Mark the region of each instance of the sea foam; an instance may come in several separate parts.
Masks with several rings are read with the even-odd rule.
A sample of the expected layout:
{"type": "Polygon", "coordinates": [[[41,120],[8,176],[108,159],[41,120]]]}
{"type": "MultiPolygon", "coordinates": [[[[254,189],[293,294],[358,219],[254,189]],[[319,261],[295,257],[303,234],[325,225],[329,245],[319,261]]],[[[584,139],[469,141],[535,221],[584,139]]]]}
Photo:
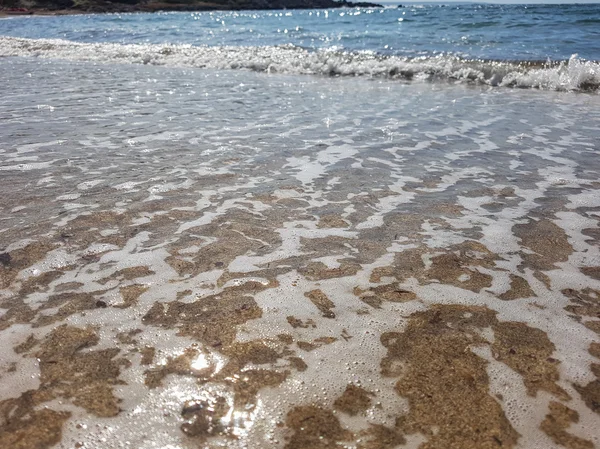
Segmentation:
{"type": "Polygon", "coordinates": [[[163,66],[239,70],[300,75],[373,77],[371,78],[419,81],[463,82],[483,85],[565,91],[597,91],[600,86],[600,62],[582,60],[575,54],[567,61],[552,62],[470,60],[448,55],[412,58],[380,55],[374,52],[348,52],[337,49],[323,49],[314,51],[291,45],[242,47],[234,46],[208,46],[98,43],[81,43],[63,40],[31,39],[0,37],[0,56],[17,56],[108,63],[145,64],[163,66]]]}

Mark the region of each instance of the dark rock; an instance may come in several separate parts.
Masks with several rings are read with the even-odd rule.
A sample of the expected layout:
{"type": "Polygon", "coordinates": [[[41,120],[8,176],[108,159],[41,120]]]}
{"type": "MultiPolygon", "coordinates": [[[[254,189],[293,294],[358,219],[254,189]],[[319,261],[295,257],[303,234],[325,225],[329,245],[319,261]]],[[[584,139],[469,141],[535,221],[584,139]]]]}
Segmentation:
{"type": "Polygon", "coordinates": [[[384,7],[379,4],[367,2],[359,2],[355,3],[345,0],[215,0],[211,1],[193,0],[80,0],[76,2],[71,0],[15,0],[10,0],[12,7],[27,7],[29,11],[40,12],[54,11],[60,13],[71,11],[82,11],[96,13],[136,12],[173,11],[200,11],[223,10],[262,10],[285,9],[314,9],[349,7],[376,8],[384,7]]]}
{"type": "Polygon", "coordinates": [[[9,266],[12,258],[11,257],[9,253],[0,253],[0,263],[5,266],[9,266]]]}

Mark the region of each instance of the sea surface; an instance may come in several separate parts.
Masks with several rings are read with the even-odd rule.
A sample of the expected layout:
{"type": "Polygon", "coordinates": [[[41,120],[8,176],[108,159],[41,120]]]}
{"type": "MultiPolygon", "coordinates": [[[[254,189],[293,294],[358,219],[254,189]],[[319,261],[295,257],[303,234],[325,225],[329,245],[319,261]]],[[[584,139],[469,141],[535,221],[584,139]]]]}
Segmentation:
{"type": "Polygon", "coordinates": [[[599,6],[410,5],[403,8],[15,17],[0,20],[0,448],[275,449],[600,449],[600,185],[599,6]]]}
{"type": "Polygon", "coordinates": [[[82,15],[55,17],[17,17],[0,20],[0,55],[55,57],[64,59],[135,63],[176,66],[241,69],[282,73],[334,76],[361,76],[392,79],[457,80],[493,85],[569,90],[596,90],[600,83],[600,4],[554,5],[413,4],[401,8],[268,11],[82,15]]]}

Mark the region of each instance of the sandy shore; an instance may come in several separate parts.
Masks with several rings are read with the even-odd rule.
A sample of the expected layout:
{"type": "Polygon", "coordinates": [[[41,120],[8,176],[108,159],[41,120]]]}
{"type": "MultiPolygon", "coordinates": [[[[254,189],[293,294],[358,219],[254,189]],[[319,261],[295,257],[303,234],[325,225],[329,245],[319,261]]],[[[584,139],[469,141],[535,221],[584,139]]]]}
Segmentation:
{"type": "Polygon", "coordinates": [[[0,74],[7,83],[2,109],[4,138],[0,166],[3,181],[0,202],[0,448],[245,448],[330,449],[334,448],[587,449],[599,447],[600,355],[600,190],[596,122],[600,120],[597,96],[530,91],[496,91],[462,86],[389,83],[143,66],[7,58],[0,66],[0,74]]]}

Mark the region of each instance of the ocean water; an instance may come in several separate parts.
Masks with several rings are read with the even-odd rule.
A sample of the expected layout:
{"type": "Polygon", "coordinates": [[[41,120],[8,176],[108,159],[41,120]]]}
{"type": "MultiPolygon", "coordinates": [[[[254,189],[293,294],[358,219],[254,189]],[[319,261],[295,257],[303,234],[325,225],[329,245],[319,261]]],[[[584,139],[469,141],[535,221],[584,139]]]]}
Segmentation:
{"type": "Polygon", "coordinates": [[[600,346],[600,114],[597,6],[428,6],[395,9],[98,15],[7,18],[0,21],[0,447],[185,449],[198,448],[372,449],[489,448],[539,449],[600,448],[598,403],[600,346]]]}
{"type": "Polygon", "coordinates": [[[398,79],[455,80],[495,85],[571,90],[596,90],[600,82],[600,8],[598,4],[578,5],[523,5],[438,4],[432,5],[409,5],[404,8],[226,12],[86,15],[55,17],[17,17],[0,20],[0,55],[35,55],[80,60],[113,61],[176,66],[242,69],[295,74],[316,74],[328,76],[362,76],[398,79]]]}

